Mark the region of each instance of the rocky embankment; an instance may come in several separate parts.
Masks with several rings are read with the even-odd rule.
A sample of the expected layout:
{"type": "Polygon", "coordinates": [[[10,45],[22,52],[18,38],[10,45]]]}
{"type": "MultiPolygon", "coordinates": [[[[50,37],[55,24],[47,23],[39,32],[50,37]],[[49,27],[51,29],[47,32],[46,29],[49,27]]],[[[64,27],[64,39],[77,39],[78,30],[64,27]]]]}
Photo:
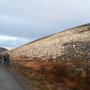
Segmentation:
{"type": "Polygon", "coordinates": [[[90,90],[90,24],[86,24],[88,25],[84,25],[74,28],[72,28],[62,32],[54,34],[50,36],[42,38],[27,44],[17,48],[10,51],[9,51],[11,58],[11,68],[17,69],[15,70],[19,72],[26,78],[27,83],[28,81],[28,86],[32,86],[33,89],[31,90],[90,90]]]}
{"type": "Polygon", "coordinates": [[[42,39],[37,40],[27,44],[15,49],[10,52],[12,56],[17,57],[24,57],[28,60],[32,60],[36,58],[42,58],[40,59],[45,60],[51,58],[58,60],[68,60],[75,59],[86,60],[90,60],[90,25],[88,24],[86,25],[85,25],[74,28],[69,29],[63,32],[57,33],[53,35],[46,37],[42,39]]]}

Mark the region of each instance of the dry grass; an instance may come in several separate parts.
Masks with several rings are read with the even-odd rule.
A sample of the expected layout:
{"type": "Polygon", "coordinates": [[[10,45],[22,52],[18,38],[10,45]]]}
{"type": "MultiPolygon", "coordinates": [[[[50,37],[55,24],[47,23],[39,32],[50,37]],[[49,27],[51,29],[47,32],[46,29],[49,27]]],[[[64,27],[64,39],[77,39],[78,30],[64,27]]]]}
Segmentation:
{"type": "Polygon", "coordinates": [[[21,72],[22,76],[23,74],[25,78],[29,81],[29,80],[31,81],[33,86],[37,88],[37,90],[65,90],[63,89],[68,90],[90,90],[90,72],[89,67],[90,69],[90,63],[85,62],[81,61],[77,62],[78,61],[72,62],[70,64],[70,60],[69,62],[59,62],[53,61],[53,62],[45,60],[45,61],[38,60],[35,60],[31,61],[27,62],[29,63],[20,64],[22,65],[18,64],[15,68],[20,72],[21,72]]]}

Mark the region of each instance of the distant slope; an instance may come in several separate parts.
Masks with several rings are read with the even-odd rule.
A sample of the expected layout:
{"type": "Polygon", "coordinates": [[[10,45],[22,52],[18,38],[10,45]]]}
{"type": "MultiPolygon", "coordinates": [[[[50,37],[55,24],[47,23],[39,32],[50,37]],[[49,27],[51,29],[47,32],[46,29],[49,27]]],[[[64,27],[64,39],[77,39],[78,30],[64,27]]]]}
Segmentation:
{"type": "Polygon", "coordinates": [[[23,56],[27,57],[27,59],[32,60],[33,60],[33,59],[38,57],[39,58],[46,59],[53,58],[59,60],[67,60],[74,59],[78,58],[76,59],[89,60],[90,58],[90,24],[84,24],[86,25],[82,25],[74,28],[69,29],[65,31],[61,32],[45,37],[32,42],[22,46],[11,51],[11,55],[16,57],[23,56]]]}
{"type": "Polygon", "coordinates": [[[0,47],[0,53],[7,51],[7,49],[0,47]]]}

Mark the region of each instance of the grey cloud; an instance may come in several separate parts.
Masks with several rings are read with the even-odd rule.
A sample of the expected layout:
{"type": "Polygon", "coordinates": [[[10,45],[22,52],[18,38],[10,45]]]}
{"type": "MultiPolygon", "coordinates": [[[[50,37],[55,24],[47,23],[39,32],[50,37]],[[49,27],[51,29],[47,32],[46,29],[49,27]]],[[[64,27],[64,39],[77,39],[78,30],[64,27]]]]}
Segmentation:
{"type": "MultiPolygon", "coordinates": [[[[26,38],[26,40],[28,41],[27,39],[32,40],[34,40],[41,37],[49,35],[54,33],[59,32],[66,29],[86,23],[90,22],[90,0],[68,0],[70,1],[62,0],[0,0],[0,32],[2,35],[6,35],[15,36],[21,38],[26,38]]],[[[17,42],[20,40],[18,40],[13,43],[15,44],[8,44],[12,46],[18,44],[18,45],[21,44],[17,42]]],[[[5,42],[4,44],[8,43],[9,42],[5,42]]],[[[20,41],[21,43],[23,42],[21,41],[20,41]]]]}

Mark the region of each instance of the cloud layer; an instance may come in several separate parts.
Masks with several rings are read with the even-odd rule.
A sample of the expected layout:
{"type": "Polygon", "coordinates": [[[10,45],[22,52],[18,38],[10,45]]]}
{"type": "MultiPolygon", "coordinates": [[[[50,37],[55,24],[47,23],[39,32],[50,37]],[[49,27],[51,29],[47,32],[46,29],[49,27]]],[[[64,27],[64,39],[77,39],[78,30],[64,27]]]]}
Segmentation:
{"type": "MultiPolygon", "coordinates": [[[[12,40],[14,44],[15,47],[15,45],[17,46],[22,44],[16,42],[21,42],[23,44],[28,42],[28,38],[30,42],[30,40],[34,40],[41,37],[58,32],[59,32],[68,28],[69,28],[80,25],[85,23],[89,23],[90,21],[90,0],[55,0],[0,0],[0,34],[2,35],[6,35],[11,36],[19,38],[15,40],[12,40]],[[22,38],[25,38],[23,41],[22,38]]],[[[3,39],[2,39],[0,43],[2,46],[2,41],[7,42],[7,40],[3,39]]],[[[7,46],[14,46],[11,44],[11,41],[9,41],[8,42],[10,42],[9,45],[7,46]]],[[[10,39],[11,38],[7,39],[10,40],[10,39]]],[[[6,43],[5,45],[7,45],[6,43]]],[[[4,46],[4,43],[3,44],[4,46]]]]}
{"type": "Polygon", "coordinates": [[[12,48],[16,48],[16,47],[21,45],[25,43],[28,43],[30,40],[22,38],[14,37],[12,36],[0,35],[0,46],[5,47],[12,48]]]}

